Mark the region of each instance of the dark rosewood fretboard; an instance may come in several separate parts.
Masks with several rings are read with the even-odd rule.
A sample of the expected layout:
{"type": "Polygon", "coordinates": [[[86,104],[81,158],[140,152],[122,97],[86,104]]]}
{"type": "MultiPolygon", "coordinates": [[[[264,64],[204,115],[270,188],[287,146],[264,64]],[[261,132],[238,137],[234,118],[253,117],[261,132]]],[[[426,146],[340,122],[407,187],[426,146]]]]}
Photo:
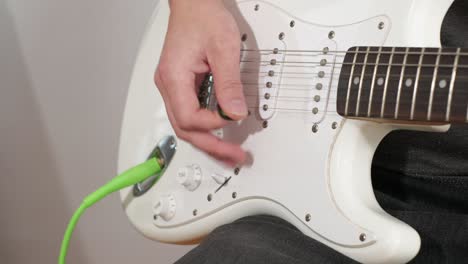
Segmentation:
{"type": "Polygon", "coordinates": [[[455,123],[463,123],[468,122],[468,49],[448,48],[412,48],[390,47],[354,47],[349,49],[344,59],[338,85],[337,110],[340,115],[347,117],[389,119],[404,121],[455,123]]]}

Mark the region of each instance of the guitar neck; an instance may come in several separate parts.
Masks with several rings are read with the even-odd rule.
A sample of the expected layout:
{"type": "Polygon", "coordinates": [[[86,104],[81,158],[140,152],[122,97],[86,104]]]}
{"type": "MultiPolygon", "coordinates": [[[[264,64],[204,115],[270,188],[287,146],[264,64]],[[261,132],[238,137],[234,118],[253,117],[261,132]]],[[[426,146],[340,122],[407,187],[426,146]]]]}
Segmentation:
{"type": "Polygon", "coordinates": [[[393,47],[353,47],[347,51],[339,78],[337,100],[337,111],[341,116],[353,118],[382,119],[400,121],[446,123],[468,123],[468,49],[452,48],[415,48],[393,47]]]}

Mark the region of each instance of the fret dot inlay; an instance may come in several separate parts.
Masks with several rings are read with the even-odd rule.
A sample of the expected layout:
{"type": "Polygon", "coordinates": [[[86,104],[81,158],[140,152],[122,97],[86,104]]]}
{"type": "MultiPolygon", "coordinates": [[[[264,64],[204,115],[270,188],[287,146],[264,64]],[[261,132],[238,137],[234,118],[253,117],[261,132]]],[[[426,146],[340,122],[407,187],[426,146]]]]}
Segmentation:
{"type": "Polygon", "coordinates": [[[380,77],[381,78],[377,79],[377,84],[378,86],[382,86],[385,80],[384,78],[380,77]]]}
{"type": "Polygon", "coordinates": [[[380,87],[381,86],[384,84],[384,78],[380,77],[379,79],[378,77],[377,83],[380,87]]]}
{"type": "Polygon", "coordinates": [[[409,79],[406,79],[405,84],[407,87],[411,87],[413,83],[413,80],[411,78],[407,78],[409,79]]]}
{"type": "Polygon", "coordinates": [[[360,79],[357,75],[353,80],[353,82],[356,86],[357,85],[360,83],[360,79]]]}
{"type": "Polygon", "coordinates": [[[440,80],[439,85],[439,87],[443,89],[444,87],[445,89],[447,85],[447,81],[445,79],[441,79],[443,80],[440,80]]]}

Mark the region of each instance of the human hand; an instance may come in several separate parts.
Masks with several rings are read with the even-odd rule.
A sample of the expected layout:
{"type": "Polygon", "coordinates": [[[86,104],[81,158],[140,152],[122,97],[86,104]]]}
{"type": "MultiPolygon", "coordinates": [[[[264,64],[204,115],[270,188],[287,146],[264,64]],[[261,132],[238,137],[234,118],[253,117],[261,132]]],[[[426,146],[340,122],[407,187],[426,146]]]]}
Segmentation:
{"type": "Polygon", "coordinates": [[[206,73],[212,72],[215,84],[216,96],[218,103],[226,114],[233,120],[240,120],[246,117],[248,112],[240,79],[240,34],[236,22],[221,0],[171,0],[170,5],[171,11],[167,33],[159,64],[155,74],[155,82],[164,100],[168,116],[177,136],[214,157],[232,166],[243,163],[246,157],[245,152],[237,145],[223,141],[209,131],[225,126],[227,122],[220,117],[218,113],[200,108],[197,96],[197,89],[206,73]]]}

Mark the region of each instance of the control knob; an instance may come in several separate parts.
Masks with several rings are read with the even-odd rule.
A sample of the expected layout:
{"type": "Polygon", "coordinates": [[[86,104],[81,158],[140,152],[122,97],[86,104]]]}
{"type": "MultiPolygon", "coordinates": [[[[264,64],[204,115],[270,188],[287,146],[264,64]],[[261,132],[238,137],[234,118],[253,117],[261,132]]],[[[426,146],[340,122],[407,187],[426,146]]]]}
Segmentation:
{"type": "Polygon", "coordinates": [[[198,165],[194,164],[193,165],[189,165],[178,170],[177,177],[178,182],[186,188],[191,191],[193,191],[197,189],[201,183],[202,177],[202,173],[201,169],[198,165]]]}
{"type": "Polygon", "coordinates": [[[164,220],[167,221],[171,220],[174,216],[176,212],[176,204],[175,199],[173,195],[165,195],[164,197],[163,195],[155,205],[153,209],[154,214],[159,217],[160,217],[164,220]]]}

